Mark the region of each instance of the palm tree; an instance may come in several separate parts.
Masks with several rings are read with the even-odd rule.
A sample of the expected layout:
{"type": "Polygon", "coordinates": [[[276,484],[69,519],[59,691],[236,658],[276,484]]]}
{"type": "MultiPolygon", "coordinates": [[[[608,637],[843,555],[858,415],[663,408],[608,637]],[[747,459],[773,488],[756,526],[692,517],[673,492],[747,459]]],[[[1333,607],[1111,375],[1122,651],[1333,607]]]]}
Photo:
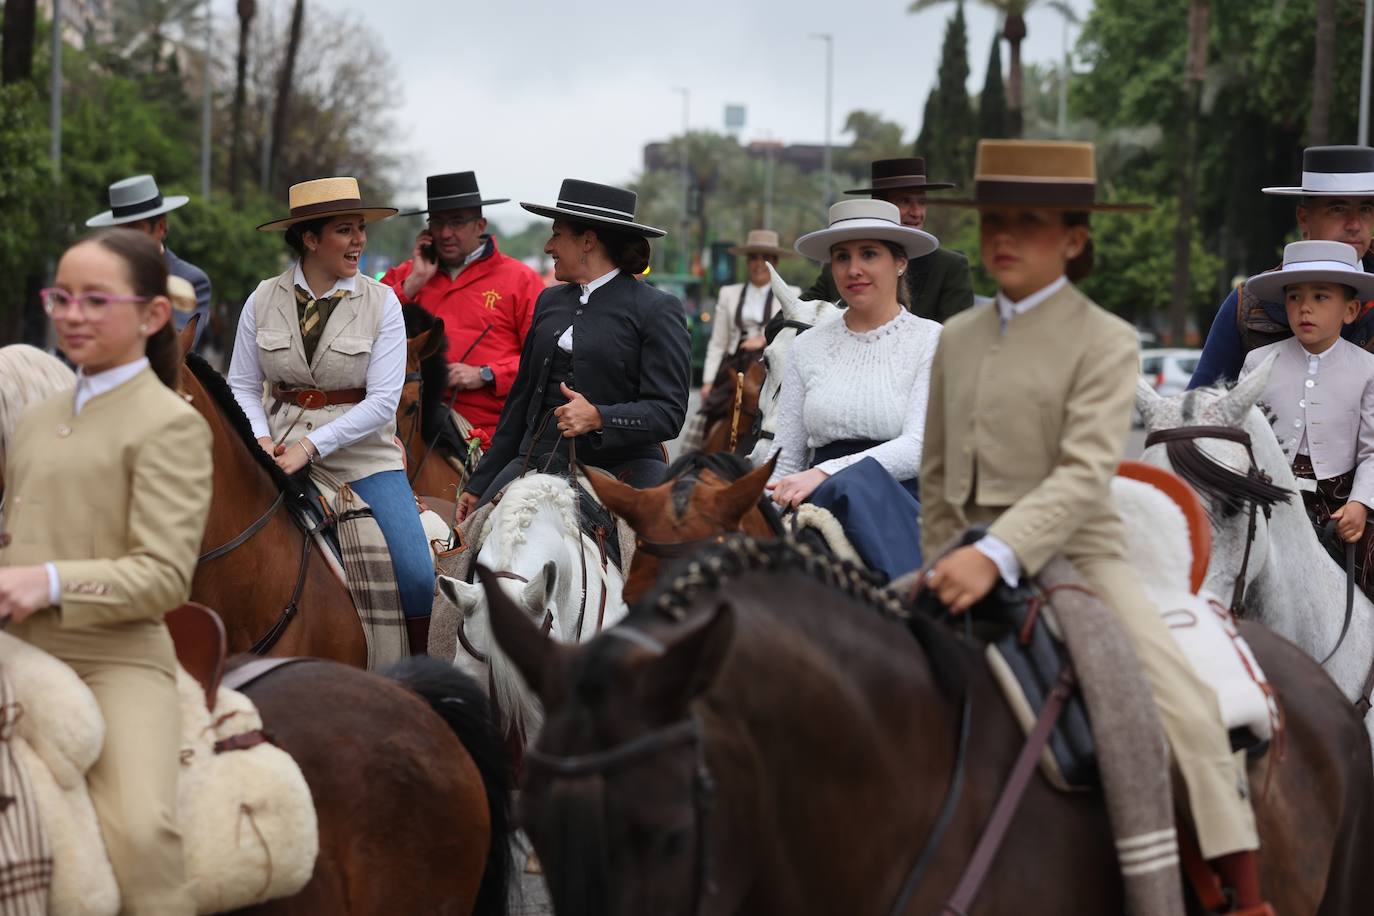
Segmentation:
{"type": "Polygon", "coordinates": [[[229,186],[236,203],[241,201],[240,171],[243,152],[243,116],[246,97],[246,79],[248,56],[248,44],[252,20],[256,13],[256,0],[238,0],[237,11],[239,22],[239,37],[236,64],[236,78],[232,118],[232,142],[229,169],[229,186]]]}
{"type": "Polygon", "coordinates": [[[29,79],[32,73],[34,51],[36,12],[36,0],[8,0],[4,5],[3,32],[0,36],[0,84],[8,84],[29,79]]]}
{"type": "MultiPolygon", "coordinates": [[[[1027,35],[1025,16],[1028,10],[1038,0],[980,0],[983,4],[1001,14],[1003,20],[1002,37],[1008,42],[1010,58],[1008,84],[1008,135],[1014,139],[1022,136],[1023,121],[1022,112],[1022,79],[1021,46],[1027,35]]],[[[913,0],[908,9],[909,13],[915,14],[937,6],[950,0],[913,0]]]]}

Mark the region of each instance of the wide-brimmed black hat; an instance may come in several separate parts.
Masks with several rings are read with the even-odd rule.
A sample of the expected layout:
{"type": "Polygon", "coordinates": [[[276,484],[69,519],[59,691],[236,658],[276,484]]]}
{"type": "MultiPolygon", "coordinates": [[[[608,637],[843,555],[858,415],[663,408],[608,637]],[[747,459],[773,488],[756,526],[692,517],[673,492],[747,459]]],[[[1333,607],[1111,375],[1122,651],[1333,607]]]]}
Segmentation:
{"type": "Polygon", "coordinates": [[[1374,147],[1345,145],[1313,147],[1304,150],[1301,187],[1268,187],[1262,189],[1262,193],[1279,196],[1322,197],[1374,197],[1374,147]]]}
{"type": "Polygon", "coordinates": [[[470,209],[509,202],[509,198],[493,199],[483,199],[473,170],[431,176],[427,176],[427,208],[398,214],[402,217],[455,209],[470,209]]]}
{"type": "Polygon", "coordinates": [[[930,182],[927,177],[924,157],[908,157],[904,158],[877,160],[871,163],[871,186],[844,191],[845,194],[855,195],[900,190],[933,190],[954,188],[956,184],[948,182],[930,182]]]}
{"type": "Polygon", "coordinates": [[[520,206],[532,213],[552,219],[567,218],[582,222],[608,226],[630,233],[654,238],[666,236],[665,230],[634,222],[637,194],[630,190],[574,179],[565,179],[561,185],[557,203],[553,205],[544,205],[521,202],[520,206]]]}

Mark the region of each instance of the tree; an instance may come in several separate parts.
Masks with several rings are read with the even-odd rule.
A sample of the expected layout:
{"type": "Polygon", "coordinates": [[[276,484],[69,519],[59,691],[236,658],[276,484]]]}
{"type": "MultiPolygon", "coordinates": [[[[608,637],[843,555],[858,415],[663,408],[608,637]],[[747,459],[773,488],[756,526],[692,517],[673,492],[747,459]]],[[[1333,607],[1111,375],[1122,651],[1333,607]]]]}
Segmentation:
{"type": "Polygon", "coordinates": [[[234,87],[229,176],[229,188],[237,204],[242,201],[240,175],[243,153],[243,117],[246,98],[246,84],[249,41],[252,21],[256,13],[256,0],[237,0],[237,10],[239,29],[234,87]]]}
{"type": "Polygon", "coordinates": [[[1317,0],[1312,85],[1312,100],[1308,123],[1308,145],[1319,146],[1328,144],[1330,135],[1330,115],[1336,40],[1337,10],[1337,0],[1317,0]]]}
{"type": "Polygon", "coordinates": [[[280,71],[271,131],[267,140],[267,154],[264,158],[262,185],[265,190],[270,189],[277,151],[285,145],[285,136],[296,62],[299,51],[303,21],[304,0],[295,0],[286,50],[280,71]]]}
{"type": "Polygon", "coordinates": [[[1008,137],[1007,106],[1002,74],[1000,51],[1000,37],[994,36],[991,46],[984,84],[979,100],[977,126],[977,134],[979,138],[998,139],[1008,137]]]}
{"type": "Polygon", "coordinates": [[[1206,68],[1210,0],[1189,0],[1187,60],[1182,89],[1184,100],[1183,139],[1181,144],[1177,201],[1177,216],[1174,232],[1174,250],[1173,291],[1170,313],[1170,340],[1175,345],[1181,345],[1185,338],[1192,281],[1191,266],[1192,232],[1196,202],[1197,160],[1197,139],[1201,91],[1206,68]]]}
{"type": "Polygon", "coordinates": [[[936,85],[928,97],[920,133],[915,145],[915,152],[928,158],[927,167],[961,184],[966,183],[969,173],[969,163],[975,139],[974,117],[966,89],[969,72],[967,52],[967,33],[963,5],[961,1],[947,26],[936,85]]]}
{"type": "Polygon", "coordinates": [[[884,119],[879,113],[860,110],[849,112],[842,131],[853,135],[854,139],[849,148],[838,151],[837,164],[838,171],[857,177],[868,177],[870,162],[878,159],[895,158],[907,155],[910,147],[908,141],[904,139],[903,125],[884,119]]]}
{"type": "MultiPolygon", "coordinates": [[[[1021,46],[1027,35],[1025,14],[1037,0],[982,0],[983,4],[1002,15],[1003,23],[1001,37],[1008,42],[1010,57],[1007,93],[1007,130],[1010,137],[1022,136],[1022,79],[1021,46]]],[[[913,0],[908,11],[913,14],[927,10],[948,0],[913,0]]]]}
{"type": "Polygon", "coordinates": [[[0,33],[0,85],[8,85],[30,79],[33,69],[36,16],[36,0],[8,0],[4,4],[2,33],[0,33]]]}

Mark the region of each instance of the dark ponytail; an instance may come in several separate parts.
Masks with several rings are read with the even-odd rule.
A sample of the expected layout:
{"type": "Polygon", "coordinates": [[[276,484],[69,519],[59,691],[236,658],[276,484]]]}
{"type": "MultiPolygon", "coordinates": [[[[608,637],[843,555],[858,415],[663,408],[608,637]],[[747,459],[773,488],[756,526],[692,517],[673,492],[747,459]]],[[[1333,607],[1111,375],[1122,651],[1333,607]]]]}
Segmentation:
{"type": "MultiPolygon", "coordinates": [[[[135,295],[149,299],[159,296],[168,297],[167,283],[168,273],[164,255],[155,241],[140,231],[117,227],[99,230],[81,241],[96,242],[123,260],[135,295]]],[[[169,316],[168,322],[146,340],[146,355],[154,372],[164,384],[173,389],[178,387],[182,359],[173,322],[169,316]]]]}
{"type": "MultiPolygon", "coordinates": [[[[1081,252],[1067,263],[1065,270],[1065,274],[1070,281],[1077,284],[1091,275],[1094,267],[1094,245],[1090,234],[1081,252]]],[[[1087,211],[1070,211],[1063,214],[1064,225],[1068,227],[1082,226],[1090,229],[1090,217],[1087,211]]]]}

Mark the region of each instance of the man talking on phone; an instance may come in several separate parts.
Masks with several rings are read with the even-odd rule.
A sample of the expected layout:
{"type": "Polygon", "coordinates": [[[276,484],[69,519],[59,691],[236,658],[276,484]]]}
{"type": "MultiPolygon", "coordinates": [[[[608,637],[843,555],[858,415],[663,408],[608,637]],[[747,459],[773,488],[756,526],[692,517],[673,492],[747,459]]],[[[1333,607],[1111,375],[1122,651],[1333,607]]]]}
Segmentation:
{"type": "Polygon", "coordinates": [[[381,281],[393,288],[403,305],[416,304],[443,321],[447,337],[448,379],[454,410],[490,437],[517,372],[522,347],[532,319],[535,301],[545,287],[538,274],[520,261],[500,253],[481,210],[485,206],[506,203],[509,199],[483,199],[473,171],[428,176],[427,181],[427,208],[402,215],[428,214],[428,227],[418,235],[412,258],[391,269],[381,281]]]}

